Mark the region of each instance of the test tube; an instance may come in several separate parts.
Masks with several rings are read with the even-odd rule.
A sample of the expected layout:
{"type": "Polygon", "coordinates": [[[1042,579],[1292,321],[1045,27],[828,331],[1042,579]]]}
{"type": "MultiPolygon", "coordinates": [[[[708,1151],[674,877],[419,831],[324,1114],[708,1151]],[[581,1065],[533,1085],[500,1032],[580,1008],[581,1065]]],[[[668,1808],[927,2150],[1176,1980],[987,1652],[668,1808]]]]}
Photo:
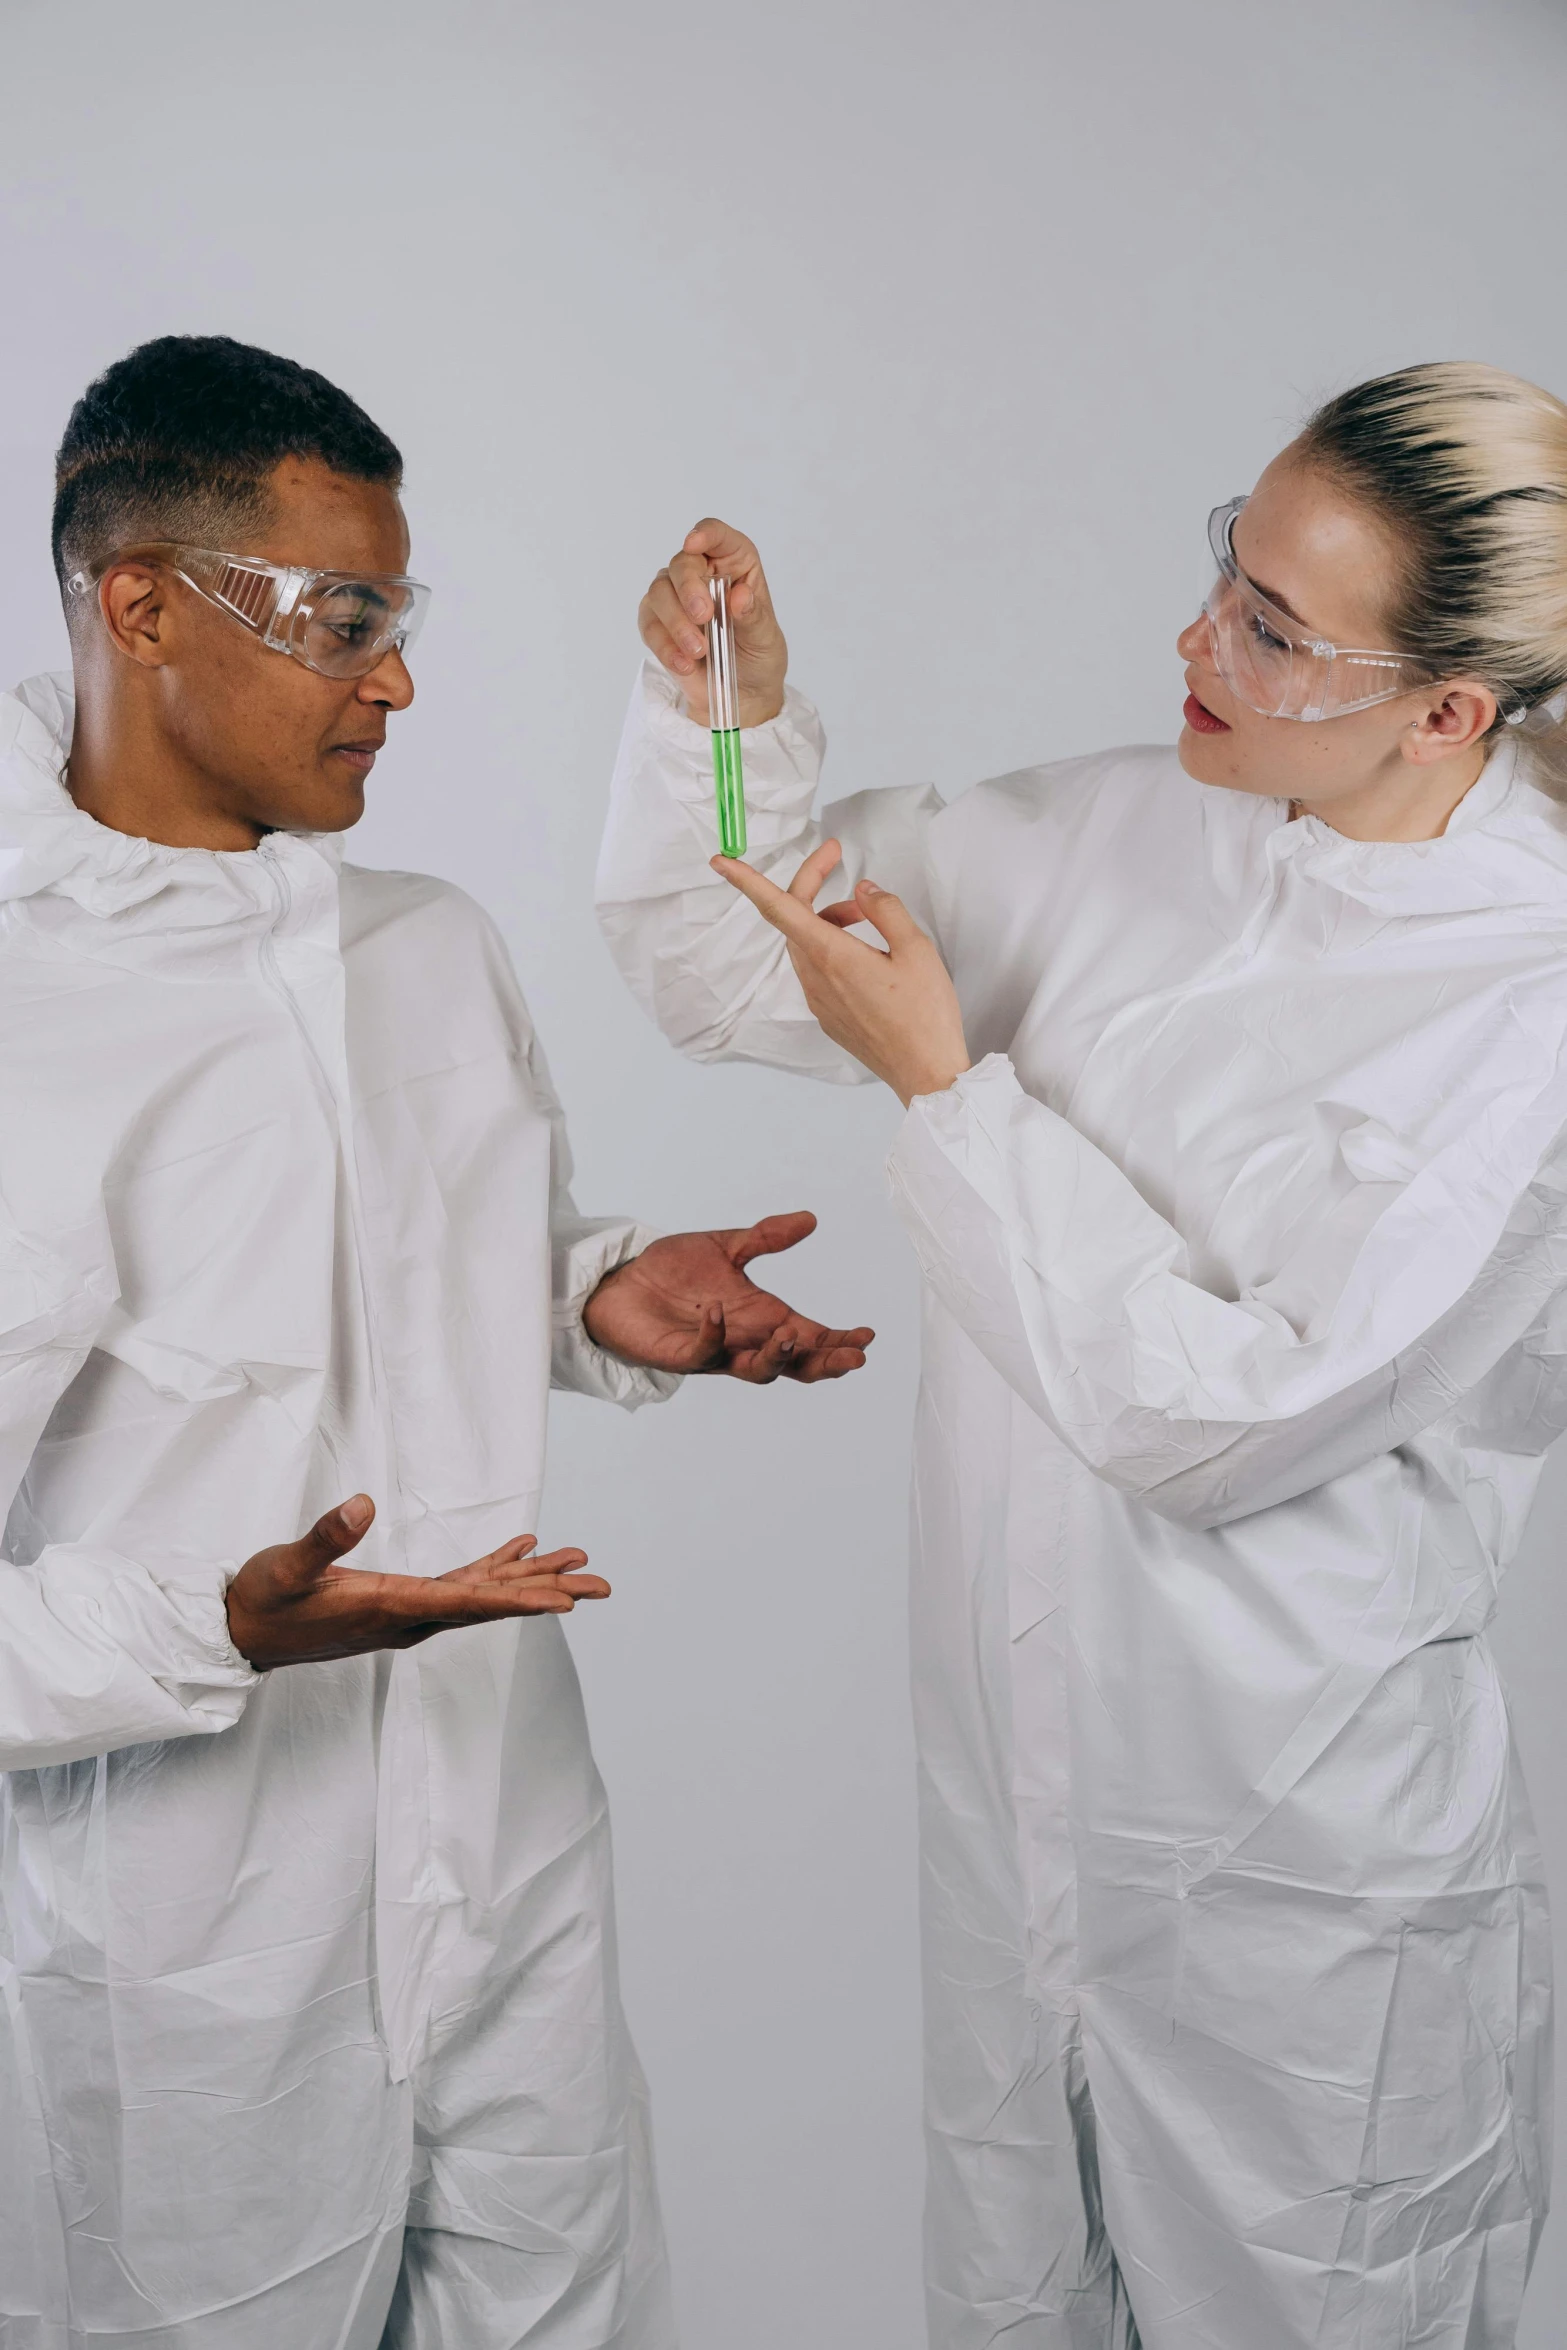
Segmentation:
{"type": "Polygon", "coordinates": [[[727,857],[744,857],[747,845],[733,627],[728,604],[728,582],[720,576],[710,580],[712,610],[708,628],[708,691],[720,852],[727,857]]]}

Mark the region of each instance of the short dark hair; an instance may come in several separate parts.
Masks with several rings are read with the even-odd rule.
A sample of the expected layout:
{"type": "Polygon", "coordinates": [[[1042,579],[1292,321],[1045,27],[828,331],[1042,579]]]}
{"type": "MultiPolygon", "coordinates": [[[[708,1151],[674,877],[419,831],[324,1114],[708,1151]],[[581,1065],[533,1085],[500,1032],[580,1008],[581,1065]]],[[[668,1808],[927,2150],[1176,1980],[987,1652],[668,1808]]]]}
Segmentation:
{"type": "Polygon", "coordinates": [[[218,546],[237,528],[253,528],[267,517],[266,476],[287,457],[313,458],[350,477],[399,486],[402,458],[394,443],[350,397],[313,369],[226,336],[170,336],[146,342],[109,367],[76,402],[57,454],[52,540],[59,581],[118,548],[163,539],[218,546]]]}

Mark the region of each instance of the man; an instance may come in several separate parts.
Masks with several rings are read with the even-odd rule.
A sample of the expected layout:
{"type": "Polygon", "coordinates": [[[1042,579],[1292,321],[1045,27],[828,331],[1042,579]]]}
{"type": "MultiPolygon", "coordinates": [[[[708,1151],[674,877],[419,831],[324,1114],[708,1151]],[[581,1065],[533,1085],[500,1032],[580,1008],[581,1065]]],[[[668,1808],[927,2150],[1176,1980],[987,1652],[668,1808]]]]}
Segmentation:
{"type": "Polygon", "coordinates": [[[869,1330],[826,1331],[749,1282],[746,1261],[804,1237],[809,1216],[672,1239],[575,1213],[560,1112],[502,945],[480,910],[440,881],[338,867],[390,715],[413,697],[405,658],[425,597],[410,578],[397,449],[348,398],[310,370],[221,338],[163,338],[113,366],[76,407],[60,453],[55,538],[75,673],[0,702],[0,1425],[7,1518],[0,1655],[0,1954],[10,2023],[0,2061],[0,2332],[20,2350],[376,2350],[660,2350],[672,2340],[640,2079],[617,2002],[606,1812],[557,1615],[608,1590],[574,1549],[538,1556],[533,1540],[550,1382],[636,1405],[691,1371],[823,1379],[861,1365],[869,1330]]]}

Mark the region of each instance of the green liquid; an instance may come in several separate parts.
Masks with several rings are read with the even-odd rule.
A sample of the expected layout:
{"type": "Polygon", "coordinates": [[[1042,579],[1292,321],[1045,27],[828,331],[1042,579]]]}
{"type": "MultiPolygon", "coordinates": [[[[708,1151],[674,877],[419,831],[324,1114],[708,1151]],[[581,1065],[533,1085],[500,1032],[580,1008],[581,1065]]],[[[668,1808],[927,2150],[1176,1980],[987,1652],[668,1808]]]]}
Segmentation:
{"type": "Polygon", "coordinates": [[[729,857],[744,857],[747,845],[747,833],[739,729],[711,731],[720,852],[729,857]]]}

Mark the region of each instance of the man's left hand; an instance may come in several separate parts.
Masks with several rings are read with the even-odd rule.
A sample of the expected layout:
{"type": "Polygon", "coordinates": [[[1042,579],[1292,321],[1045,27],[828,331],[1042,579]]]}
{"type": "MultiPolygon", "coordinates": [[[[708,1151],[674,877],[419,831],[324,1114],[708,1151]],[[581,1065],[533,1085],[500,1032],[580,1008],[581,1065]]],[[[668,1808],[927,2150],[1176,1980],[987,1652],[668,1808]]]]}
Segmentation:
{"type": "Polygon", "coordinates": [[[807,1383],[834,1378],[863,1366],[874,1332],[868,1327],[832,1330],[791,1309],[782,1299],[756,1286],[743,1270],[753,1258],[793,1247],[815,1230],[816,1217],[804,1211],[767,1217],[749,1228],[669,1235],[652,1242],[641,1254],[608,1274],[588,1300],[582,1320],[592,1342],[630,1363],[668,1373],[721,1373],[760,1385],[784,1375],[807,1383]]]}

